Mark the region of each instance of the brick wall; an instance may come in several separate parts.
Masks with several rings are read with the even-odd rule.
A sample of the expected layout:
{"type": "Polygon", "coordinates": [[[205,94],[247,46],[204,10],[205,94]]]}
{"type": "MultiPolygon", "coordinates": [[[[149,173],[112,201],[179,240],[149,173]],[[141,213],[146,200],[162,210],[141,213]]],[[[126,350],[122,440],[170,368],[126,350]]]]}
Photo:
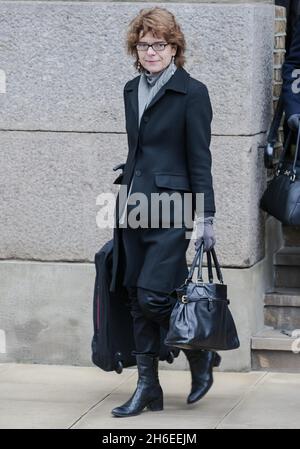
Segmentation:
{"type": "MultiPolygon", "coordinates": [[[[284,61],[286,50],[285,51],[286,29],[286,8],[279,6],[275,7],[274,48],[273,85],[273,114],[274,114],[278,101],[281,92],[282,84],[282,78],[281,73],[282,65],[284,61]]],[[[283,136],[283,123],[284,115],[278,133],[278,141],[275,147],[276,149],[276,157],[278,154],[282,148],[283,136]]]]}

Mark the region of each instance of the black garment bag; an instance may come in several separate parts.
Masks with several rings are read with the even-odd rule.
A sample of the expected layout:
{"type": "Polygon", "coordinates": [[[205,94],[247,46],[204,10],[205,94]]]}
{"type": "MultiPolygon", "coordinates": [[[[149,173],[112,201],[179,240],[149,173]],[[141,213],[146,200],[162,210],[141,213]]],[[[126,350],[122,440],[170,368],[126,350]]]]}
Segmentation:
{"type": "MultiPolygon", "coordinates": [[[[94,332],[91,345],[92,353],[92,362],[104,371],[115,371],[120,374],[124,367],[136,366],[136,357],[131,353],[135,348],[132,317],[130,311],[130,305],[126,287],[118,286],[117,292],[112,293],[109,289],[111,278],[113,247],[113,240],[109,240],[95,255],[95,261],[96,275],[94,288],[93,307],[93,316],[94,332]]],[[[171,349],[164,344],[166,330],[161,328],[161,337],[160,360],[165,360],[171,364],[176,356],[177,357],[180,351],[175,348],[171,349]]]]}

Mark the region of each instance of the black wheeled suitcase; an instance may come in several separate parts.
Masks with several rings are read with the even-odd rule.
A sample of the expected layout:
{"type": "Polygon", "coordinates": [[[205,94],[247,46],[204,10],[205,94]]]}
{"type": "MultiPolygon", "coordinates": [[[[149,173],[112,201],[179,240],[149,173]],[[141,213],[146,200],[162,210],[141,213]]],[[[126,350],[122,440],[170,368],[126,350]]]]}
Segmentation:
{"type": "MultiPolygon", "coordinates": [[[[120,374],[124,367],[136,366],[136,358],[131,354],[135,346],[134,341],[132,317],[130,313],[130,306],[126,288],[120,286],[117,292],[110,292],[109,288],[111,280],[113,248],[113,239],[103,245],[103,246],[95,255],[95,260],[96,275],[94,288],[93,307],[93,316],[94,332],[91,345],[92,353],[92,362],[104,371],[115,371],[120,374]]],[[[172,348],[165,345],[164,341],[167,331],[161,328],[161,339],[160,360],[165,360],[171,364],[180,351],[178,348],[172,348]]]]}

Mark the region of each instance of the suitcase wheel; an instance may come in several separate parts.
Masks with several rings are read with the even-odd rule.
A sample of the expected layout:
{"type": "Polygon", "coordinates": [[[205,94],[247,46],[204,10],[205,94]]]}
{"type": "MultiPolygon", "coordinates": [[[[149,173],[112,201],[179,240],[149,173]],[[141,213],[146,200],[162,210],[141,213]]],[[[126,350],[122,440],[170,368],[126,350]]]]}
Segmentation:
{"type": "Polygon", "coordinates": [[[174,355],[172,351],[169,351],[168,355],[166,359],[166,360],[169,364],[173,363],[174,359],[174,355]]]}
{"type": "Polygon", "coordinates": [[[116,352],[118,353],[115,353],[115,371],[119,374],[121,374],[123,370],[122,354],[120,352],[116,352]]]}
{"type": "Polygon", "coordinates": [[[123,370],[123,365],[122,361],[118,360],[116,363],[116,366],[115,371],[119,374],[121,374],[123,370]]]}

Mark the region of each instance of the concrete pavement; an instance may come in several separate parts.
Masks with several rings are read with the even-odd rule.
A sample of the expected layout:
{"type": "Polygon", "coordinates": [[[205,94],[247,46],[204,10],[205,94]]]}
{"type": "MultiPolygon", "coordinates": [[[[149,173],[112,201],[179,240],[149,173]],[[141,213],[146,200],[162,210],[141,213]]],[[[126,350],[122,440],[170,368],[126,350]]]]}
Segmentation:
{"type": "Polygon", "coordinates": [[[195,404],[189,405],[185,403],[190,387],[190,372],[160,369],[160,379],[164,394],[164,410],[157,412],[144,411],[141,415],[129,418],[115,418],[109,414],[112,408],[125,402],[135,389],[137,377],[137,369],[125,369],[122,374],[104,372],[96,367],[82,367],[70,366],[4,363],[0,365],[0,428],[4,428],[97,429],[163,429],[243,428],[300,428],[300,374],[255,371],[249,372],[214,372],[214,383],[207,395],[195,404]]]}

